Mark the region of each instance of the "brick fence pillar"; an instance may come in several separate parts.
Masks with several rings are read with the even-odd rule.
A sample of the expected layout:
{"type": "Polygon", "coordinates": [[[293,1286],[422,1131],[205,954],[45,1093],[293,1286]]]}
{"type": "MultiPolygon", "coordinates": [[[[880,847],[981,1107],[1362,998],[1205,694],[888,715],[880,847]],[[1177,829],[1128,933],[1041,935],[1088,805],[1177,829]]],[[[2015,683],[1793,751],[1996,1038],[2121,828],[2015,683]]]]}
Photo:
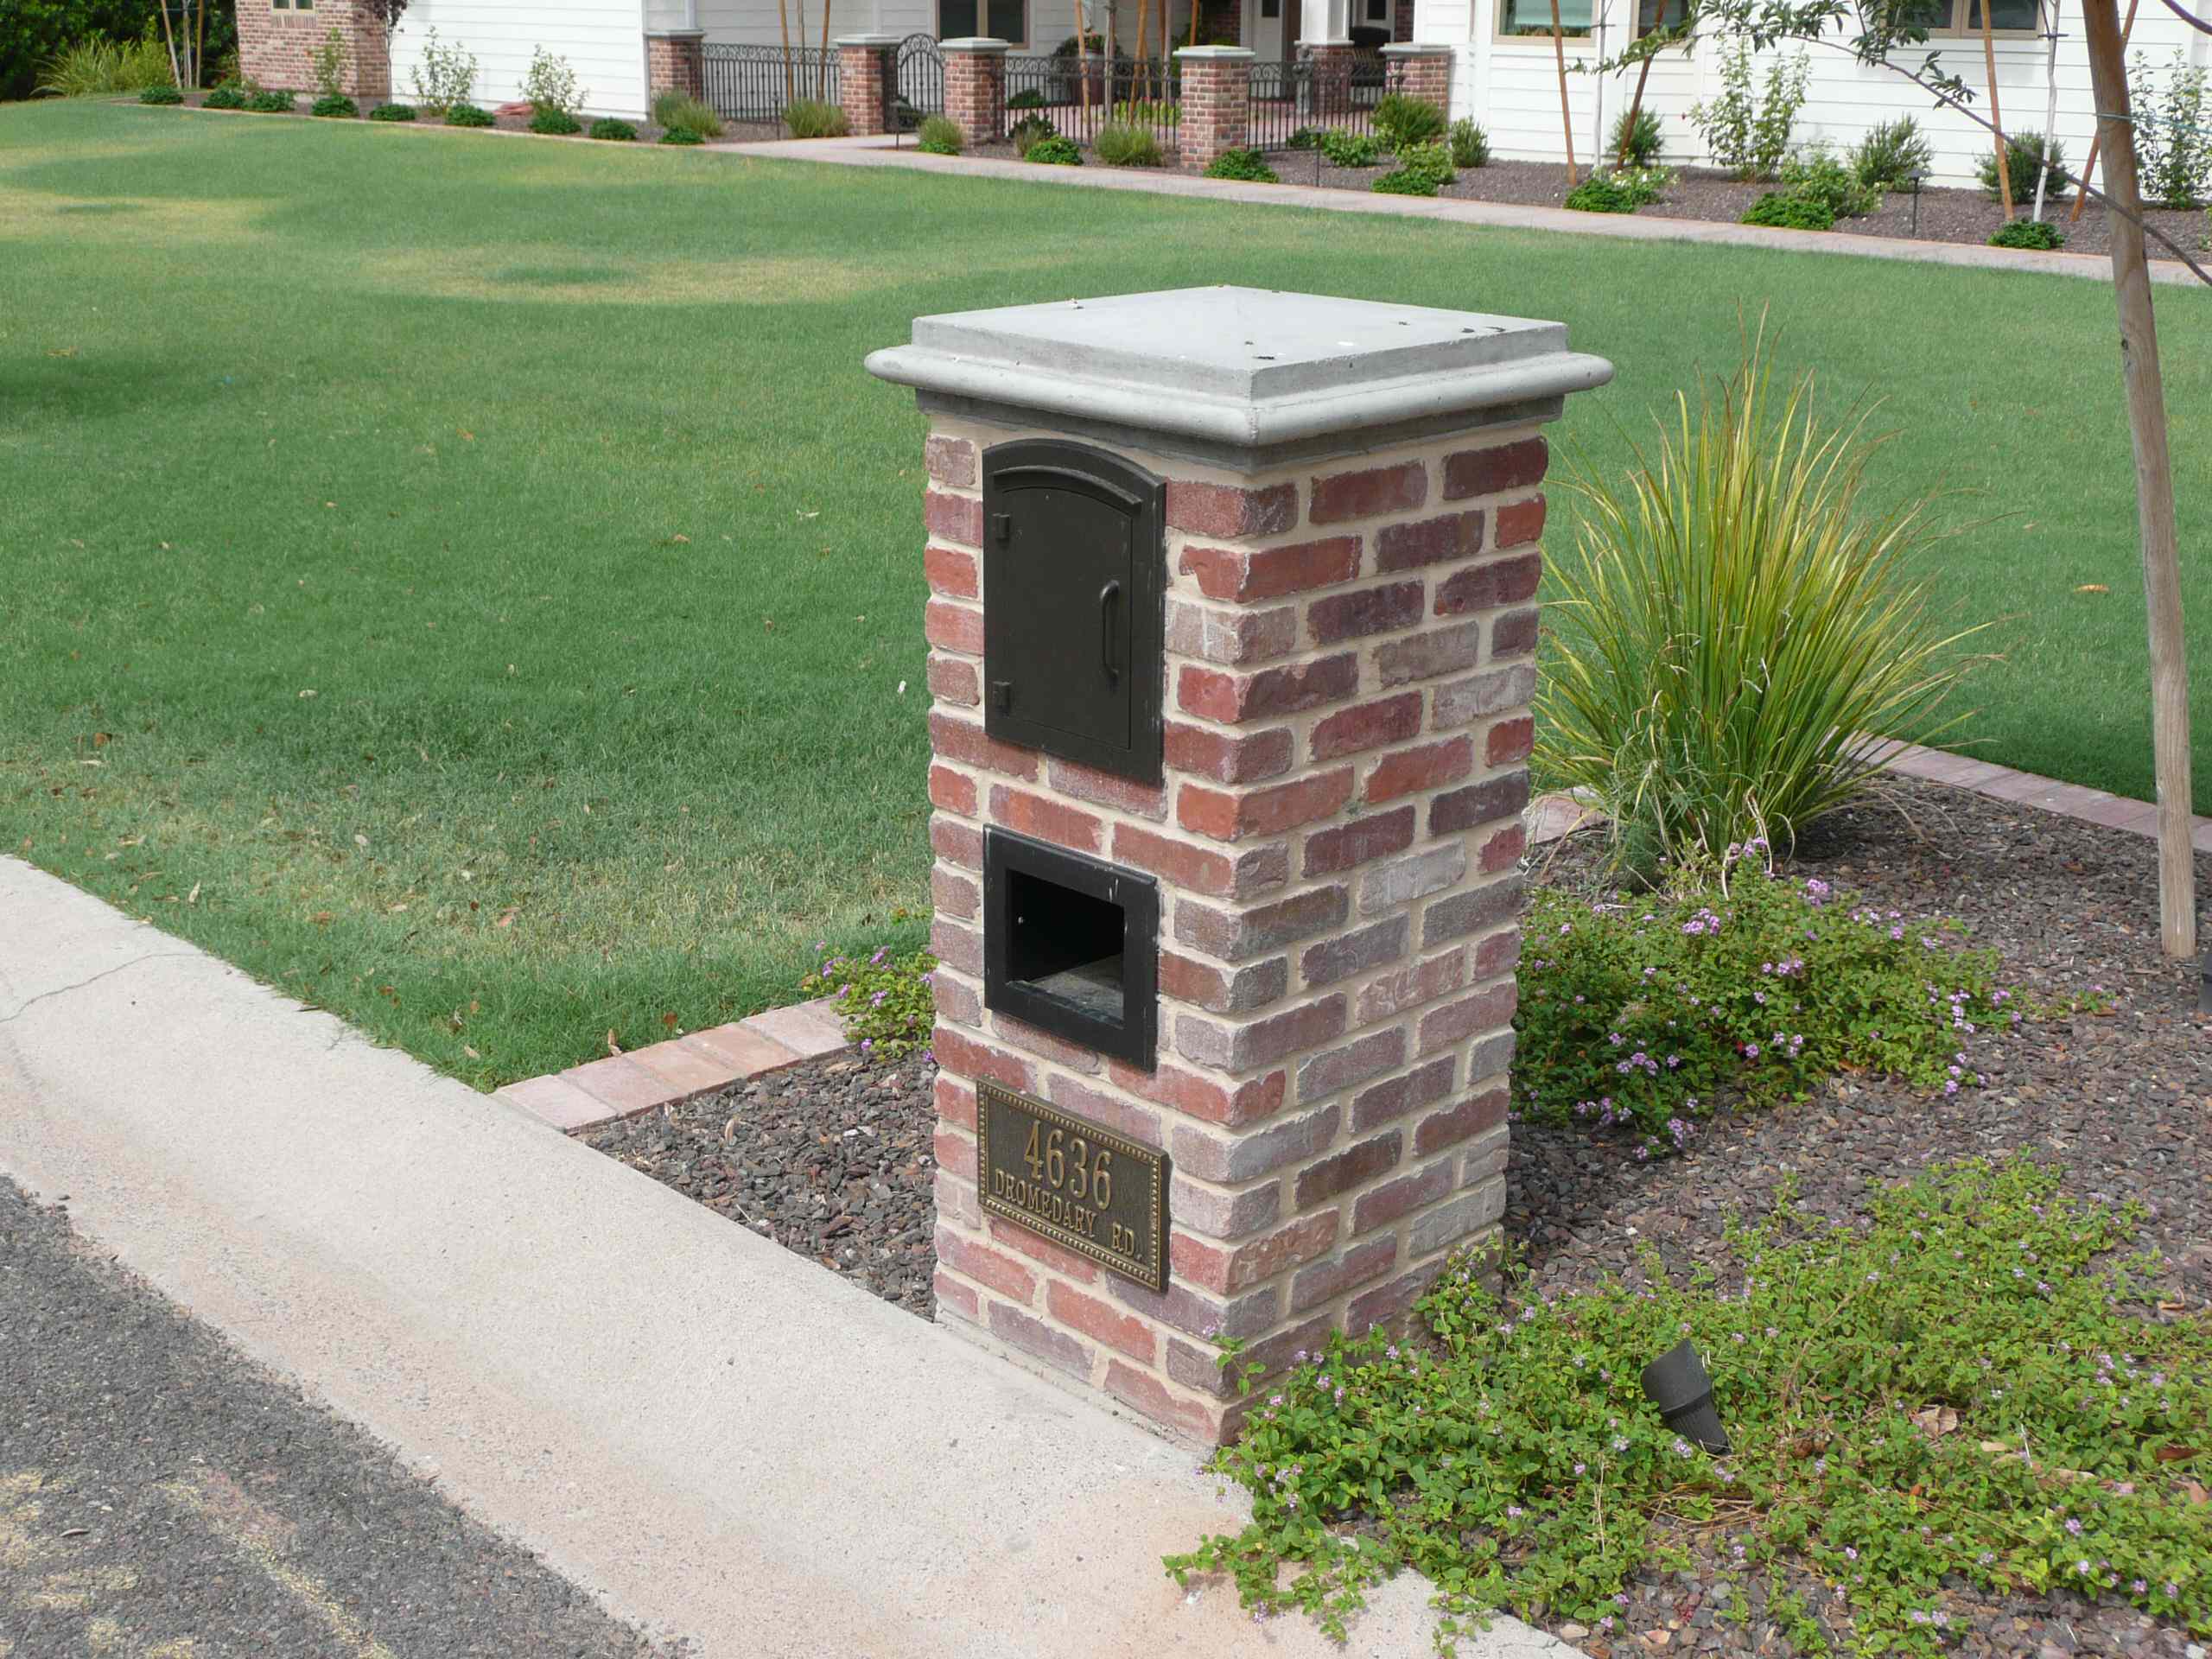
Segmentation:
{"type": "Polygon", "coordinates": [[[345,91],[359,100],[382,102],[391,92],[389,39],[381,22],[353,0],[329,0],[313,9],[273,9],[270,0],[238,0],[236,16],[241,75],[268,88],[303,92],[315,87],[310,56],[335,29],[345,44],[345,91]]]}
{"type": "Polygon", "coordinates": [[[1255,52],[1243,48],[1210,46],[1177,48],[1174,54],[1181,76],[1177,137],[1181,167],[1202,171],[1226,149],[1246,147],[1249,141],[1249,76],[1255,52]]]}
{"type": "Polygon", "coordinates": [[[645,35],[648,81],[648,107],[654,98],[665,92],[675,92],[703,101],[705,87],[702,29],[651,31],[645,35]]]}
{"type": "Polygon", "coordinates": [[[1009,43],[986,36],[942,41],[939,44],[944,58],[945,114],[960,130],[964,145],[993,143],[1003,137],[1006,130],[1005,111],[1004,59],[1009,43]]]}
{"type": "Polygon", "coordinates": [[[1454,59],[1452,48],[1448,42],[1391,43],[1381,48],[1386,67],[1386,91],[1432,103],[1450,119],[1452,83],[1454,59]]]}
{"type": "MultiPolygon", "coordinates": [[[[1274,1370],[1335,1329],[1396,1324],[1453,1250],[1494,1239],[1502,1217],[1536,641],[1546,423],[1611,367],[1567,348],[1563,325],[1359,301],[1215,287],[916,319],[912,343],[870,357],[873,373],[915,388],[930,422],[925,488],[937,1005],[938,1318],[1192,1441],[1231,1435],[1248,1406],[1216,1366],[1217,1334],[1274,1370]],[[1068,550],[985,504],[986,475],[1037,463],[1036,437],[1085,444],[1158,484],[1161,526],[1133,542],[1137,592],[1160,594],[1157,676],[1165,722],[1159,779],[1116,774],[988,734],[985,606],[1068,550]],[[1157,892],[1157,1053],[1148,1065],[1113,1058],[1009,1015],[988,984],[993,901],[985,872],[987,836],[1014,834],[1107,862],[1157,892]],[[1165,1287],[1157,1291],[980,1204],[977,1089],[988,1083],[1166,1154],[1165,1287]]],[[[1086,611],[1066,641],[1069,673],[1100,645],[1086,611]]],[[[992,1148],[1002,1175],[1020,1148],[992,1148]]]]}
{"type": "Polygon", "coordinates": [[[1349,41],[1327,41],[1303,44],[1299,51],[1311,64],[1309,116],[1323,121],[1342,117],[1351,111],[1354,68],[1358,48],[1349,41]]]}
{"type": "Polygon", "coordinates": [[[852,136],[879,135],[892,130],[889,118],[895,92],[897,55],[902,37],[894,33],[868,33],[838,37],[840,100],[852,136]]]}

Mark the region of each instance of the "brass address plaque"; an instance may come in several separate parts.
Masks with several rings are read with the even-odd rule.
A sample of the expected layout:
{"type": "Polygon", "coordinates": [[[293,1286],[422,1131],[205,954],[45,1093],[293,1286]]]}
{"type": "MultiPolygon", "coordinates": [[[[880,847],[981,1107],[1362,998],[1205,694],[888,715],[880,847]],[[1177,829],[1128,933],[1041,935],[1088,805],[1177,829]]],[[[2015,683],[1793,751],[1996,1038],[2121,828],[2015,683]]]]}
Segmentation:
{"type": "Polygon", "coordinates": [[[978,1146],[982,1207],[1157,1291],[1166,1287],[1166,1160],[1164,1154],[1099,1126],[988,1081],[978,1084],[978,1146]]]}

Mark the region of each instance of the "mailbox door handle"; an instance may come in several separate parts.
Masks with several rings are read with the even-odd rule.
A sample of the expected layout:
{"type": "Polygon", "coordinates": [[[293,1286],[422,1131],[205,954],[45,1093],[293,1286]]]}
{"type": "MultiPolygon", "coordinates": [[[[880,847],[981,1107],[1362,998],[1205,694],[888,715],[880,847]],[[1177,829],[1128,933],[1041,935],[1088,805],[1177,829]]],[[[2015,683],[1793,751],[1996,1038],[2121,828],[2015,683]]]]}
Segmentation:
{"type": "Polygon", "coordinates": [[[1108,581],[1102,588],[1099,596],[1100,617],[1101,664],[1109,686],[1118,684],[1119,671],[1115,645],[1115,613],[1122,591],[1119,581],[1108,581]]]}

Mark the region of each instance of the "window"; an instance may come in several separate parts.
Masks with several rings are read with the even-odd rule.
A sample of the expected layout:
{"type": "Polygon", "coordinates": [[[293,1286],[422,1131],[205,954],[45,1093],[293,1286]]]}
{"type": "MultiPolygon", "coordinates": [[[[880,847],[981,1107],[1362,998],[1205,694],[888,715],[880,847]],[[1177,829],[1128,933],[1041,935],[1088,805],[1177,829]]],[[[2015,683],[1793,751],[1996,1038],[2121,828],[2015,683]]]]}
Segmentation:
{"type": "MultiPolygon", "coordinates": [[[[1553,29],[1551,0],[1498,0],[1498,35],[1506,38],[1549,37],[1553,29]]],[[[1588,39],[1592,33],[1592,20],[1600,0],[1558,0],[1558,18],[1561,35],[1570,39],[1588,39]]]]}
{"type": "Polygon", "coordinates": [[[314,0],[270,0],[272,10],[295,10],[301,11],[314,10],[314,0]]]}
{"type": "Polygon", "coordinates": [[[1003,40],[1019,47],[1027,42],[1027,0],[938,0],[938,39],[956,39],[982,36],[1003,40]]]}
{"type": "Polygon", "coordinates": [[[1681,24],[1686,12],[1686,0],[1638,0],[1636,16],[1636,32],[1640,36],[1662,28],[1673,28],[1681,24]]]}
{"type": "Polygon", "coordinates": [[[1281,0],[1261,0],[1260,15],[1262,19],[1272,20],[1281,18],[1281,0]]]}
{"type": "Polygon", "coordinates": [[[1367,19],[1371,22],[1389,22],[1389,0],[1367,0],[1366,11],[1367,19]]]}
{"type": "MultiPolygon", "coordinates": [[[[1901,22],[1924,29],[1931,36],[1979,36],[1982,27],[1981,0],[1901,0],[1897,13],[1901,22]]],[[[2039,35],[2043,27],[2038,0],[1992,0],[1991,19],[1993,34],[2022,37],[2039,35]]]]}

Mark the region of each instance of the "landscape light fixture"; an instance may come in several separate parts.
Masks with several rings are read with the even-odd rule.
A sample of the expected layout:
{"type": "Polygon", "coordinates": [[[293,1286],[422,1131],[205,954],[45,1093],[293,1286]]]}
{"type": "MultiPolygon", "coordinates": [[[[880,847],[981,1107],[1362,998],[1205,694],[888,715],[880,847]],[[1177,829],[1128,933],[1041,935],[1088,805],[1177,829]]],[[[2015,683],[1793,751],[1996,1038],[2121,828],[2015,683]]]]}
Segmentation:
{"type": "Polygon", "coordinates": [[[1644,1393],[1658,1408],[1666,1426],[1711,1453],[1726,1454],[1732,1447],[1714,1408],[1712,1381],[1692,1343],[1686,1339],[1642,1370],[1641,1381],[1644,1393]]]}
{"type": "Polygon", "coordinates": [[[1912,204],[1910,235],[1917,237],[1922,185],[1927,175],[1924,171],[1914,171],[1908,175],[1911,185],[1912,204]]]}

